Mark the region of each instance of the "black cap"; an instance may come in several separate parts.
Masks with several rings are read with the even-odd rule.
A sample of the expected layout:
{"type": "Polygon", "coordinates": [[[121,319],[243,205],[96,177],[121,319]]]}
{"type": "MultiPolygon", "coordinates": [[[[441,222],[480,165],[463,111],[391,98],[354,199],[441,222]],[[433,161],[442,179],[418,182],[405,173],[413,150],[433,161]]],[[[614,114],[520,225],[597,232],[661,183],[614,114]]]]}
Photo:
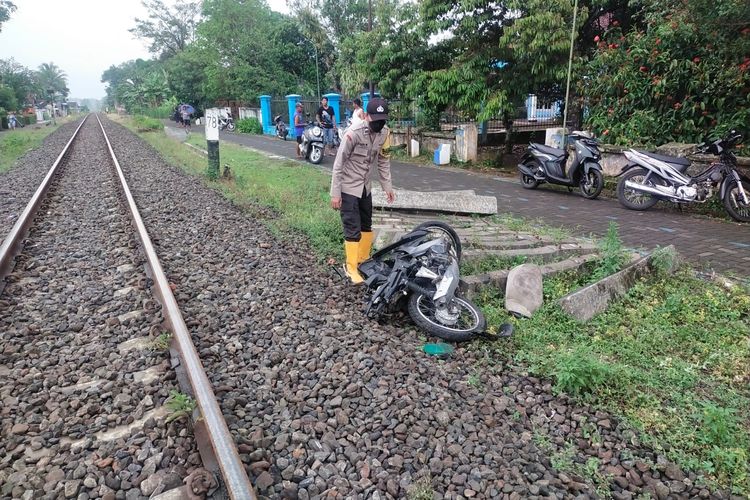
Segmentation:
{"type": "Polygon", "coordinates": [[[374,98],[369,101],[367,105],[366,111],[369,116],[371,120],[375,121],[380,120],[386,120],[388,117],[388,106],[387,102],[383,99],[379,98],[374,98]]]}

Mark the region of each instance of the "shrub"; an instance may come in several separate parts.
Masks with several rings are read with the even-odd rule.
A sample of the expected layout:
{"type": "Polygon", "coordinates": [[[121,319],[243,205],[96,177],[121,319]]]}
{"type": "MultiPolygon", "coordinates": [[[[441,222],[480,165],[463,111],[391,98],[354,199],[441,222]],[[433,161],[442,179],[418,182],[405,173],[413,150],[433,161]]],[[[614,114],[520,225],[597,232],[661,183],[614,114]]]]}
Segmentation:
{"type": "Polygon", "coordinates": [[[620,271],[628,261],[629,257],[619,236],[617,224],[611,221],[606,235],[600,243],[600,251],[602,256],[591,276],[594,281],[604,278],[620,271]]]}
{"type": "Polygon", "coordinates": [[[161,130],[163,127],[162,123],[158,120],[141,115],[137,115],[132,118],[137,129],[144,131],[150,131],[161,130]]]}
{"type": "Polygon", "coordinates": [[[263,132],[262,126],[257,118],[245,118],[237,121],[237,127],[238,131],[243,133],[262,134],[263,132]]]}
{"type": "Polygon", "coordinates": [[[560,356],[557,360],[553,373],[556,380],[555,391],[564,392],[573,396],[581,396],[591,393],[598,387],[606,383],[610,378],[612,369],[598,358],[595,354],[583,347],[578,347],[560,356]]]}

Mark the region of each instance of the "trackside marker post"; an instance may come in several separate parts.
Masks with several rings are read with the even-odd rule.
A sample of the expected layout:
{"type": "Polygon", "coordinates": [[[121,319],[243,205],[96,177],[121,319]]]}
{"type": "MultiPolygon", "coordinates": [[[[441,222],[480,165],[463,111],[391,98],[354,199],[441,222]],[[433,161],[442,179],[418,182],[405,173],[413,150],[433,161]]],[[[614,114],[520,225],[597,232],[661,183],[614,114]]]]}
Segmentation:
{"type": "Polygon", "coordinates": [[[208,177],[213,180],[217,179],[219,174],[220,157],[219,152],[219,126],[218,122],[219,116],[219,110],[215,108],[206,109],[205,120],[205,134],[207,142],[208,160],[208,177]]]}

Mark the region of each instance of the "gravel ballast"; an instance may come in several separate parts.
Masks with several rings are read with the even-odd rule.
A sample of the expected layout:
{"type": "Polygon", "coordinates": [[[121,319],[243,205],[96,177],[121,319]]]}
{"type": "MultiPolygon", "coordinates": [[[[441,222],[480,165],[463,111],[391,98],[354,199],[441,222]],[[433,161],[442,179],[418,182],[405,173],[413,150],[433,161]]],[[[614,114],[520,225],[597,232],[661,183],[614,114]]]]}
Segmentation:
{"type": "MultiPolygon", "coordinates": [[[[164,423],[164,403],[171,390],[179,390],[166,351],[149,349],[150,334],[159,333],[162,319],[158,304],[152,299],[133,230],[124,205],[119,201],[120,191],[99,126],[92,116],[84,126],[38,215],[0,299],[0,430],[0,498],[76,498],[135,499],[148,497],[154,492],[181,485],[184,477],[201,465],[200,457],[184,422],[164,423]],[[126,343],[133,340],[142,342],[139,348],[126,343]],[[119,437],[111,433],[123,430],[119,437]]],[[[25,156],[45,161],[50,151],[25,156]]],[[[24,163],[10,173],[34,170],[24,163]]],[[[45,149],[59,145],[54,136],[45,149]]]]}
{"type": "Polygon", "coordinates": [[[473,369],[480,355],[460,347],[448,361],[437,361],[422,354],[420,335],[407,321],[395,320],[377,324],[362,315],[363,291],[348,287],[315,264],[311,250],[300,236],[278,239],[257,216],[242,212],[202,182],[167,164],[149,145],[117,123],[104,123],[170,280],[176,285],[176,295],[243,459],[259,493],[269,498],[400,498],[420,492],[447,498],[594,498],[606,496],[624,500],[648,493],[653,498],[730,498],[728,493],[707,490],[693,473],[685,473],[661,455],[641,446],[633,432],[615,418],[552,393],[550,382],[532,377],[511,367],[473,369]]]}

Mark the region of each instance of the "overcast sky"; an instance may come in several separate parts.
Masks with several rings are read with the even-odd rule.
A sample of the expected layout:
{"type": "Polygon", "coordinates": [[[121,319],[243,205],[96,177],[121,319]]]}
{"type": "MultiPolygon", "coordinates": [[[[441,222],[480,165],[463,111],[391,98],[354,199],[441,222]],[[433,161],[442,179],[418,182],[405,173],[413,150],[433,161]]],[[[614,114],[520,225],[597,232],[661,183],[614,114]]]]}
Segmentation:
{"type": "MultiPolygon", "coordinates": [[[[101,74],[111,65],[137,58],[150,58],[143,42],[133,38],[128,29],[134,26],[134,18],[147,16],[140,0],[14,0],[17,9],[3,26],[0,35],[0,59],[14,58],[17,62],[34,70],[43,62],[53,62],[67,73],[71,98],[100,98],[105,96],[104,85],[100,82],[101,74]]],[[[266,0],[273,10],[288,12],[285,0],[266,0]]],[[[171,5],[175,0],[166,0],[171,5]]]]}

